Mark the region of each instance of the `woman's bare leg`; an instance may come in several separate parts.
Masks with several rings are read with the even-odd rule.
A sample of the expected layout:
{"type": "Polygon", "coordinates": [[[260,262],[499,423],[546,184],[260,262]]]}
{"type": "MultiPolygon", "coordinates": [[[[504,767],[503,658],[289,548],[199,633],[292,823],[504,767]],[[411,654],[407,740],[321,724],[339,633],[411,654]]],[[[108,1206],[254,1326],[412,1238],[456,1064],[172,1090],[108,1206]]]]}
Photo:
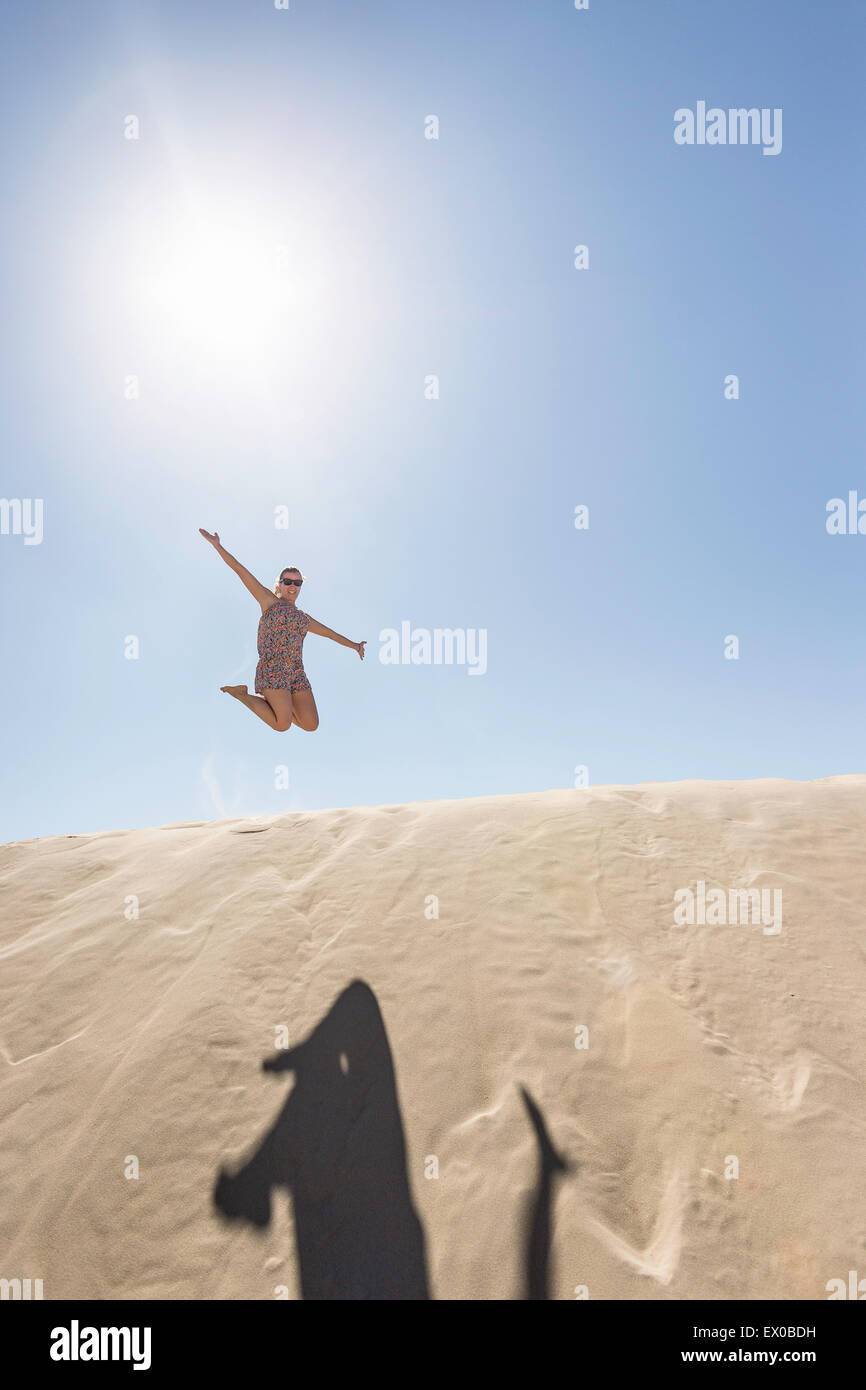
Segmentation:
{"type": "Polygon", "coordinates": [[[292,726],[292,701],[291,692],[286,690],[269,690],[265,692],[266,698],[249,694],[247,685],[221,687],[222,691],[231,695],[245,705],[261,718],[268,726],[277,731],[286,731],[292,726]]]}
{"type": "Polygon", "coordinates": [[[292,719],[297,726],[306,731],[315,731],[319,723],[318,711],[312,691],[297,690],[292,693],[292,719]]]}

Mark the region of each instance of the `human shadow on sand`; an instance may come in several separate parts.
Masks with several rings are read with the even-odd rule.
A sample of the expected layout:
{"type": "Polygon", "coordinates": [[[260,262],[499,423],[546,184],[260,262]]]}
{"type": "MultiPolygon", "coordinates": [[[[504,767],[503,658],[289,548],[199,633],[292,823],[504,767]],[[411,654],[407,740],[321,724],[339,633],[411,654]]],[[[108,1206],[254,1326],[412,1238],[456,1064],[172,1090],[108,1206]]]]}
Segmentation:
{"type": "Polygon", "coordinates": [[[265,1072],[294,1072],[295,1084],[276,1120],[250,1159],[233,1176],[220,1171],[212,1199],[224,1218],[246,1219],[260,1229],[270,1222],[272,1189],[287,1187],[293,1202],[301,1294],[303,1300],[424,1300],[429,1298],[424,1235],[409,1189],[404,1138],[391,1053],[381,1013],[371,988],[356,979],[340,994],[325,1017],[301,1045],[264,1059],[265,1072]]]}
{"type": "Polygon", "coordinates": [[[549,1300],[549,1260],[552,1200],[554,1182],[558,1176],[571,1171],[571,1166],[555,1149],[550,1138],[541,1112],[527,1090],[521,1086],[521,1095],[535,1132],[538,1149],[538,1173],[536,1191],[528,1202],[525,1226],[526,1272],[526,1300],[549,1300]]]}
{"type": "MultiPolygon", "coordinates": [[[[294,1072],[295,1084],[276,1120],[248,1161],[233,1175],[220,1171],[212,1197],[223,1218],[246,1220],[259,1229],[269,1225],[273,1190],[285,1186],[293,1201],[301,1295],[304,1300],[429,1300],[424,1231],[412,1202],[393,1062],[382,1016],[371,988],[357,979],[340,994],[325,1017],[298,1047],[265,1058],[261,1068],[269,1073],[294,1072]]],[[[532,1300],[547,1299],[553,1181],[571,1167],[553,1148],[542,1114],[528,1092],[520,1087],[539,1151],[537,1185],[527,1204],[524,1231],[526,1297],[532,1300]]]]}

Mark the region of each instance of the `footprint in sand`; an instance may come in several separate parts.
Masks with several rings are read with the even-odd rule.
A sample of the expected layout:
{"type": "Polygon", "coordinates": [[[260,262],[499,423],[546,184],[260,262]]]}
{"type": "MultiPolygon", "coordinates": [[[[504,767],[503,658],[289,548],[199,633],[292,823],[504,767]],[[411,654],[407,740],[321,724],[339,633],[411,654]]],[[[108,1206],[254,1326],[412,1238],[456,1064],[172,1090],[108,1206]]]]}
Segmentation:
{"type": "Polygon", "coordinates": [[[638,979],[639,972],[632,960],[627,957],[608,956],[606,957],[587,957],[587,964],[594,967],[603,978],[608,986],[615,989],[620,989],[638,979]]]}
{"type": "Polygon", "coordinates": [[[651,1238],[644,1249],[638,1249],[598,1220],[593,1219],[590,1224],[610,1252],[641,1274],[654,1279],[664,1285],[669,1284],[677,1269],[682,1245],[682,1224],[688,1197],[687,1184],[683,1181],[681,1165],[676,1164],[667,1178],[651,1238]]]}
{"type": "Polygon", "coordinates": [[[811,1061],[806,1053],[800,1053],[788,1064],[778,1069],[773,1078],[773,1089],[779,1105],[783,1111],[792,1112],[798,1108],[811,1076],[811,1061]]]}

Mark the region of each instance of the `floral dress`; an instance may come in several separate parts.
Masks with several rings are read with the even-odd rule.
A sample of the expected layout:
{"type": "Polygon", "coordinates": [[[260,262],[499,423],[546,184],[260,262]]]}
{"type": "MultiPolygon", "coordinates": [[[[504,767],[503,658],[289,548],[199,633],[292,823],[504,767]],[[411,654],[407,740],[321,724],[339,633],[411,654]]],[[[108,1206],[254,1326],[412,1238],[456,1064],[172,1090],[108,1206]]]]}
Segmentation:
{"type": "Polygon", "coordinates": [[[302,645],[311,620],[310,615],[297,608],[296,604],[283,600],[278,600],[263,613],[258,626],[257,642],[259,659],[255,677],[255,691],[260,694],[267,689],[312,690],[304,669],[302,655],[302,645]]]}

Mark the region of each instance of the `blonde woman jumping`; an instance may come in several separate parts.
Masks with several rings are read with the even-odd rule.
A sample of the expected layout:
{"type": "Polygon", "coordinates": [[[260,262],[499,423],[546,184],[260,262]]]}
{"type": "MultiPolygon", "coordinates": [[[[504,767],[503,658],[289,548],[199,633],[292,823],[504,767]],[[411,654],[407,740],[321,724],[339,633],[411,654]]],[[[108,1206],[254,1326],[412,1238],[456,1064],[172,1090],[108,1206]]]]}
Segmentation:
{"type": "Polygon", "coordinates": [[[303,666],[302,645],[308,631],[331,639],[358,652],[360,659],[364,658],[366,641],[354,642],[325,626],[297,607],[296,602],[304,577],[295,566],[283,569],[272,593],[220,544],[219,535],[199,528],[202,535],[236,574],[261,606],[262,616],[259,622],[257,642],[259,659],[255,676],[255,695],[249,695],[247,685],[225,686],[220,689],[239,700],[276,731],[286,731],[294,724],[306,731],[316,731],[319,722],[315,699],[303,666]]]}

